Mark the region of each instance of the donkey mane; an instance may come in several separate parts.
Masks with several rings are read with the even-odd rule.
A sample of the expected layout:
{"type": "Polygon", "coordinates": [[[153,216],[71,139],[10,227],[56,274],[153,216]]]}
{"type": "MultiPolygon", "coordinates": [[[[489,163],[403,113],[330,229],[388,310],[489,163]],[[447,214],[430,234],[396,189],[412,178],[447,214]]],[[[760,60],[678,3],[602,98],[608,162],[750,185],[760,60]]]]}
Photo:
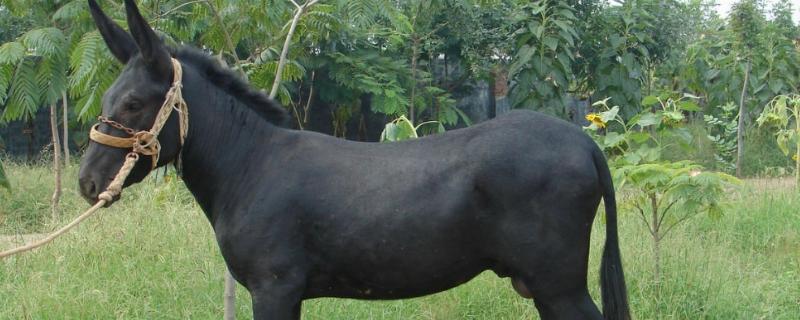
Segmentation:
{"type": "Polygon", "coordinates": [[[172,54],[181,61],[189,64],[196,68],[202,76],[210,82],[242,103],[264,119],[273,124],[278,126],[285,127],[289,119],[289,115],[285,108],[275,101],[271,99],[262,91],[254,88],[231,69],[222,65],[212,56],[201,50],[190,46],[182,46],[176,50],[171,48],[172,54]]]}

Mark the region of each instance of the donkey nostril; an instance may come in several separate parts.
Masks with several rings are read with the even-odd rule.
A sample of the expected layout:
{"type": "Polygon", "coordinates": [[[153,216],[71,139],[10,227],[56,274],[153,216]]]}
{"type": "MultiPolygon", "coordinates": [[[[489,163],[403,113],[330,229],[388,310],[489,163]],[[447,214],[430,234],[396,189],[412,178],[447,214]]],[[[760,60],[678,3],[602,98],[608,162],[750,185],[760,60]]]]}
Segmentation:
{"type": "Polygon", "coordinates": [[[82,178],[79,181],[81,190],[84,196],[87,197],[92,198],[96,197],[96,186],[94,182],[90,179],[82,178]]]}

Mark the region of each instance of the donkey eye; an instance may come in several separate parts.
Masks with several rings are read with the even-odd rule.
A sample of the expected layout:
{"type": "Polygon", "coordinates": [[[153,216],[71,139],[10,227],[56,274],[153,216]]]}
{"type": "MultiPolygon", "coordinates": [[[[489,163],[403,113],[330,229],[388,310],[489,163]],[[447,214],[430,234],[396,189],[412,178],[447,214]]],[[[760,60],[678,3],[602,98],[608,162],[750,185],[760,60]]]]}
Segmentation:
{"type": "Polygon", "coordinates": [[[125,105],[125,109],[131,111],[136,111],[142,108],[142,104],[137,101],[130,101],[132,102],[127,102],[125,105]]]}

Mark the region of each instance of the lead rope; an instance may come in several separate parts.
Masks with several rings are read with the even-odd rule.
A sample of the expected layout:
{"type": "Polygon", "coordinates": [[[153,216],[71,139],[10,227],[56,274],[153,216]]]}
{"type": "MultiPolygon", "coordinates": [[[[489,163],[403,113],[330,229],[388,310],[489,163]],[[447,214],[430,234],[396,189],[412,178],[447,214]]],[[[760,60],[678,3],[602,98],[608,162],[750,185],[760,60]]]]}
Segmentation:
{"type": "MultiPolygon", "coordinates": [[[[63,227],[41,239],[19,247],[0,252],[0,259],[16,254],[32,250],[47,244],[76,226],[113,200],[113,198],[121,194],[124,182],[140,157],[139,153],[153,157],[153,168],[155,168],[159,154],[160,147],[157,137],[173,110],[179,112],[179,129],[180,143],[182,147],[188,131],[188,108],[181,91],[182,70],[179,60],[172,59],[174,73],[173,82],[166,96],[165,101],[156,117],[153,127],[148,131],[141,131],[150,134],[152,138],[146,140],[144,144],[131,144],[133,152],[128,153],[122,166],[106,190],[98,195],[98,200],[92,207],[63,227]],[[155,154],[151,153],[154,149],[155,154]]],[[[176,165],[180,165],[180,151],[176,160],[176,165]]],[[[93,138],[97,143],[104,143],[93,138]]],[[[100,134],[101,141],[105,135],[100,134]]]]}

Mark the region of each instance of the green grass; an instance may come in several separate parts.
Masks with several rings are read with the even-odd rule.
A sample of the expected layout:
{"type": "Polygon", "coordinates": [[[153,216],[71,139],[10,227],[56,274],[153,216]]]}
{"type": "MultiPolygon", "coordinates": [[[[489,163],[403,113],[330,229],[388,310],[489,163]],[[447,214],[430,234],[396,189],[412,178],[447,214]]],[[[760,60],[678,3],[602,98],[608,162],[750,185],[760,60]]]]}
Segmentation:
{"type": "MultiPolygon", "coordinates": [[[[222,313],[223,265],[208,221],[179,181],[164,182],[150,179],[124,192],[122,200],[44,248],[0,261],[0,319],[219,319],[222,313]]],[[[658,284],[654,281],[649,235],[632,212],[622,211],[620,219],[621,242],[632,309],[637,319],[800,319],[800,197],[788,185],[762,181],[749,181],[742,191],[728,196],[726,215],[716,221],[700,215],[669,235],[662,244],[663,280],[658,284]]],[[[316,299],[304,303],[303,319],[537,319],[531,302],[517,296],[507,281],[487,272],[465,285],[443,293],[415,299],[383,302],[370,302],[341,299],[316,299]]],[[[0,234],[45,232],[65,223],[88,207],[76,192],[76,168],[70,168],[65,182],[66,190],[59,221],[49,221],[49,201],[52,180],[49,167],[5,163],[13,187],[12,192],[0,191],[0,234]]],[[[604,240],[604,227],[599,219],[594,228],[590,273],[590,291],[599,300],[597,277],[600,249],[604,240]]],[[[249,295],[241,286],[237,296],[238,318],[251,318],[249,295]]],[[[12,244],[0,241],[0,249],[9,248],[12,244]]]]}

